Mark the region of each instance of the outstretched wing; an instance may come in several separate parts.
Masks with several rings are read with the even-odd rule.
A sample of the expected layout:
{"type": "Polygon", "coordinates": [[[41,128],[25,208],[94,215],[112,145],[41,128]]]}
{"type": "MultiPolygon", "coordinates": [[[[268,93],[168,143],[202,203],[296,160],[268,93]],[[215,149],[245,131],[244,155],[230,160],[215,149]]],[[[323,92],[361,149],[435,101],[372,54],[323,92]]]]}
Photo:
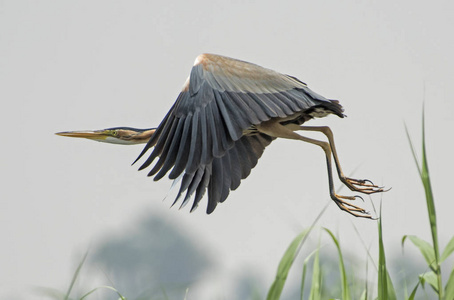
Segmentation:
{"type": "Polygon", "coordinates": [[[159,159],[148,174],[158,180],[170,171],[169,178],[174,180],[183,174],[178,197],[185,192],[184,205],[195,192],[194,209],[208,188],[208,204],[207,213],[211,213],[219,202],[223,202],[227,198],[229,191],[237,188],[241,180],[247,177],[266,147],[273,139],[265,134],[244,135],[244,131],[255,125],[273,118],[284,118],[315,107],[324,107],[342,117],[342,108],[338,103],[327,99],[310,90],[304,83],[295,78],[247,62],[211,54],[201,54],[196,60],[190,75],[176,101],[149,141],[136,161],[146,153],[149,148],[155,148],[139,170],[146,168],[159,156],[159,159]]]}

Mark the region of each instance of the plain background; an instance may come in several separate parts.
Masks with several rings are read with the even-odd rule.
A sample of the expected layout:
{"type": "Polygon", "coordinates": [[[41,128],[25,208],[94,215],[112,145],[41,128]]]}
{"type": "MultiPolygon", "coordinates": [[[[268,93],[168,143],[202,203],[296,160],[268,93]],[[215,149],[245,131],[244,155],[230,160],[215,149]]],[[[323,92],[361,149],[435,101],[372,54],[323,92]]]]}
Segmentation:
{"type": "MultiPolygon", "coordinates": [[[[454,1],[444,1],[283,1],[0,1],[0,97],[1,101],[0,212],[0,299],[41,298],[33,288],[39,286],[66,291],[75,268],[87,250],[90,254],[78,287],[82,292],[101,285],[113,285],[132,299],[149,287],[141,278],[153,278],[153,293],[160,295],[159,285],[171,291],[172,279],[184,290],[189,287],[187,299],[240,299],[243,287],[239,286],[250,278],[262,297],[271,283],[280,258],[293,237],[311,224],[326,204],[331,203],[318,225],[335,231],[346,254],[363,262],[367,256],[364,244],[376,253],[376,222],[352,217],[338,209],[329,199],[325,163],[322,151],[315,146],[293,141],[278,140],[269,147],[250,176],[212,215],[206,216],[204,200],[195,214],[176,207],[169,209],[172,199],[163,200],[172,184],[167,179],[156,182],[130,165],[143,147],[103,144],[54,136],[57,131],[96,129],[118,126],[147,127],[157,126],[176,98],[197,55],[204,52],[220,54],[252,62],[300,78],[319,94],[341,101],[348,117],[342,120],[332,115],[307,125],[329,125],[333,129],[342,165],[346,172],[393,188],[388,193],[366,197],[365,206],[372,211],[371,199],[377,208],[382,199],[385,242],[389,256],[400,256],[400,240],[404,234],[415,234],[430,241],[424,195],[404,129],[406,123],[417,150],[420,151],[422,106],[425,102],[427,148],[439,222],[441,246],[445,245],[454,233],[452,187],[454,161],[452,154],[454,58],[454,1]]],[[[115,299],[115,294],[106,293],[106,299],[115,299]]]]}

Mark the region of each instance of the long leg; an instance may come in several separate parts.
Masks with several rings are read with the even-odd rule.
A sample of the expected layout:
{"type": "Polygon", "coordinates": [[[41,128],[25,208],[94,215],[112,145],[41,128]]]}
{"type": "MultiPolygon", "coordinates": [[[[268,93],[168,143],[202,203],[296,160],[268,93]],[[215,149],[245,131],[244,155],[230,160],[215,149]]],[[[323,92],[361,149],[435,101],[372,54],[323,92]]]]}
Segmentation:
{"type": "Polygon", "coordinates": [[[350,178],[345,176],[342,170],[337,153],[335,145],[334,140],[333,134],[330,128],[326,126],[292,126],[291,128],[292,130],[315,131],[323,133],[328,139],[329,143],[333,156],[336,165],[337,171],[339,178],[347,187],[353,191],[356,191],[367,194],[370,194],[378,192],[384,192],[383,188],[375,185],[369,180],[359,179],[350,178]]]}
{"type": "Polygon", "coordinates": [[[332,149],[329,143],[306,137],[300,135],[296,133],[290,129],[285,127],[276,121],[272,120],[257,125],[257,129],[261,132],[271,136],[290,139],[299,140],[320,146],[324,151],[326,159],[328,172],[329,185],[330,195],[332,200],[337,204],[340,209],[345,211],[353,215],[358,217],[371,218],[370,214],[362,208],[344,201],[343,199],[350,200],[355,200],[355,196],[347,196],[337,195],[335,192],[333,179],[332,172],[332,163],[331,161],[332,149]]]}

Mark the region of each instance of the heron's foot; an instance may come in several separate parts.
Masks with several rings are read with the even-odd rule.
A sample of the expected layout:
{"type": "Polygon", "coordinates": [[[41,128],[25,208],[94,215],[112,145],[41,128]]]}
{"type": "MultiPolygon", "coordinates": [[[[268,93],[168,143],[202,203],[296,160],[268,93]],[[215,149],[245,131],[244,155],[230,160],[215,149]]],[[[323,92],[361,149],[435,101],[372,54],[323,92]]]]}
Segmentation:
{"type": "Polygon", "coordinates": [[[389,189],[384,190],[384,187],[375,185],[372,181],[365,179],[360,179],[362,180],[346,177],[341,178],[341,180],[350,190],[360,192],[366,194],[371,194],[379,192],[385,192],[389,190],[389,189]]]}
{"type": "Polygon", "coordinates": [[[359,198],[363,200],[362,197],[358,196],[344,196],[335,194],[331,196],[331,197],[341,210],[345,211],[349,213],[354,216],[359,217],[373,219],[369,212],[362,208],[345,201],[345,200],[342,199],[350,200],[354,200],[357,198],[359,198]]]}

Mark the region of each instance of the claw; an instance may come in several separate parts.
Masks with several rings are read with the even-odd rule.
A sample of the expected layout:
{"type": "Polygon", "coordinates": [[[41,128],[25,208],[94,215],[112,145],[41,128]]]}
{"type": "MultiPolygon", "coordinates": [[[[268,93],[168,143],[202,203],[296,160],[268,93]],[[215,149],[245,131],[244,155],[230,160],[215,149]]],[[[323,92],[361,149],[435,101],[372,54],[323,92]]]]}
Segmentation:
{"type": "Polygon", "coordinates": [[[341,210],[345,211],[356,217],[359,217],[372,219],[372,217],[369,212],[364,210],[365,209],[360,208],[344,202],[342,201],[335,201],[335,202],[341,210]],[[352,206],[356,208],[351,208],[348,206],[352,206]]]}
{"type": "Polygon", "coordinates": [[[362,180],[365,182],[369,182],[372,186],[375,186],[373,182],[370,180],[366,179],[362,180]]]}
{"type": "Polygon", "coordinates": [[[377,189],[371,188],[359,188],[355,191],[363,192],[361,193],[369,194],[379,192],[383,192],[383,188],[375,188],[377,189]]]}
{"type": "Polygon", "coordinates": [[[341,199],[354,200],[358,197],[364,201],[361,196],[350,196],[336,195],[336,194],[331,197],[335,202],[341,210],[343,210],[357,217],[370,218],[372,218],[369,212],[360,207],[347,202],[341,199]]]}
{"type": "Polygon", "coordinates": [[[356,179],[347,177],[346,180],[354,182],[356,184],[363,185],[367,182],[368,182],[373,186],[374,186],[373,182],[367,179],[356,179]]]}
{"type": "Polygon", "coordinates": [[[341,180],[346,186],[350,188],[350,190],[360,192],[366,194],[370,194],[380,192],[384,192],[390,190],[384,190],[384,187],[375,185],[371,180],[365,179],[357,179],[346,177],[342,178],[341,179],[341,180]]]}
{"type": "Polygon", "coordinates": [[[365,202],[362,196],[356,195],[353,197],[361,199],[364,203],[365,202]]]}

